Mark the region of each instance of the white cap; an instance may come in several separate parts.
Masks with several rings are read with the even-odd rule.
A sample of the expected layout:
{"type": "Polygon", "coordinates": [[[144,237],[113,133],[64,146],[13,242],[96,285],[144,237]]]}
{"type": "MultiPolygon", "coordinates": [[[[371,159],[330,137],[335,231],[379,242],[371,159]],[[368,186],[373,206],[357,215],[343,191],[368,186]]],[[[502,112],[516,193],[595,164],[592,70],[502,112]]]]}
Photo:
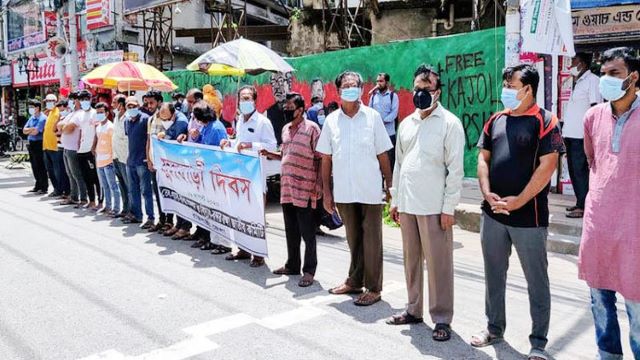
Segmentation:
{"type": "Polygon", "coordinates": [[[51,101],[56,102],[57,100],[57,99],[56,95],[52,94],[48,94],[47,96],[46,94],[45,101],[51,101]]]}

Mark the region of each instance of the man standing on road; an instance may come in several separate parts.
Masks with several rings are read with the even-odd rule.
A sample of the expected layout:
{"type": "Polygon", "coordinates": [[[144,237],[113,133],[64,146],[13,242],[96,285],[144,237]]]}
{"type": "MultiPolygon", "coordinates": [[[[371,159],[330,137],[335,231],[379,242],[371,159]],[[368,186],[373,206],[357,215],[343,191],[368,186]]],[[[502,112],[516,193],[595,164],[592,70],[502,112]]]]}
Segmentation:
{"type": "Polygon", "coordinates": [[[485,200],[482,205],[481,241],[484,261],[486,288],[485,302],[488,321],[487,328],[472,338],[471,345],[478,347],[487,346],[501,340],[506,326],[505,313],[506,279],[512,245],[516,250],[527,281],[532,322],[532,332],[529,337],[532,348],[527,359],[534,360],[546,359],[545,350],[550,317],[550,296],[546,245],[549,216],[548,198],[550,179],[557,166],[559,155],[565,151],[557,118],[549,111],[539,108],[535,101],[539,80],[538,72],[530,65],[519,65],[506,69],[503,73],[503,87],[501,99],[506,109],[493,115],[487,122],[478,142],[480,150],[477,173],[481,190],[485,200]]]}
{"type": "Polygon", "coordinates": [[[122,94],[117,94],[112,101],[112,107],[114,115],[113,120],[113,134],[112,139],[113,159],[113,163],[122,201],[122,213],[114,214],[113,218],[121,218],[130,215],[130,195],[127,171],[127,162],[129,151],[128,138],[125,132],[125,123],[126,107],[125,109],[126,96],[122,94]]]}
{"type": "Polygon", "coordinates": [[[389,88],[390,75],[386,73],[380,73],[377,75],[376,86],[371,91],[371,95],[369,101],[369,106],[377,111],[381,116],[392,144],[394,146],[388,153],[392,170],[395,162],[396,126],[396,119],[398,118],[399,104],[398,95],[389,88]]]}
{"type": "Polygon", "coordinates": [[[45,98],[45,114],[47,118],[43,134],[43,145],[45,164],[49,178],[54,190],[48,197],[62,197],[68,190],[68,181],[64,170],[63,153],[58,150],[58,139],[56,135],[57,124],[60,119],[60,110],[56,107],[57,97],[53,94],[48,94],[45,98]]]}
{"type": "Polygon", "coordinates": [[[87,90],[83,90],[78,95],[80,102],[80,110],[73,120],[80,129],[80,145],[77,153],[80,170],[87,189],[89,199],[89,203],[86,207],[93,211],[97,211],[100,207],[102,200],[102,193],[98,177],[95,157],[94,154],[97,141],[96,134],[96,112],[91,106],[91,95],[87,90]]]}
{"type": "Polygon", "coordinates": [[[640,359],[640,286],[638,280],[640,276],[640,223],[638,222],[640,191],[640,97],[636,92],[640,84],[640,61],[630,48],[614,48],[603,53],[601,73],[605,75],[600,79],[600,93],[609,102],[592,107],[585,116],[585,149],[590,168],[590,178],[579,257],[579,277],[587,282],[591,289],[592,307],[600,359],[622,359],[621,333],[617,318],[616,292],[624,297],[630,325],[630,341],[633,358],[640,359]]]}
{"type": "Polygon", "coordinates": [[[276,153],[266,150],[262,150],[262,154],[269,158],[282,159],[281,174],[281,201],[285,226],[288,259],[284,266],[273,272],[278,275],[299,275],[301,266],[300,252],[301,238],[305,241],[304,263],[302,268],[303,276],[297,284],[301,287],[307,287],[313,284],[317,264],[316,241],[316,224],[315,211],[321,193],[320,160],[320,156],[315,150],[320,134],[320,129],[317,124],[310,120],[305,120],[304,115],[305,102],[303,97],[295,92],[286,95],[286,102],[284,106],[284,114],[287,123],[282,130],[282,148],[280,153],[276,153]]]}
{"type": "Polygon", "coordinates": [[[408,306],[406,311],[387,320],[389,325],[399,325],[423,322],[424,263],[426,258],[429,288],[429,312],[435,325],[432,336],[437,342],[450,340],[454,301],[453,268],[453,229],[455,208],[459,202],[464,174],[464,154],[465,134],[460,120],[438,102],[442,92],[440,77],[431,66],[422,65],[414,72],[414,98],[415,112],[401,122],[398,131],[397,146],[392,189],[391,216],[401,227],[403,241],[404,263],[408,294],[408,306]]]}
{"type": "Polygon", "coordinates": [[[72,92],[69,96],[69,101],[68,106],[70,113],[58,124],[58,128],[61,132],[61,143],[64,148],[64,156],[65,166],[70,183],[70,198],[60,203],[63,205],[73,205],[79,207],[87,204],[87,188],[81,173],[78,157],[78,151],[80,144],[80,128],[76,123],[75,118],[85,113],[81,110],[78,98],[78,92],[72,92]]]}
{"type": "Polygon", "coordinates": [[[330,213],[335,212],[334,201],[344,222],[351,255],[349,276],[343,284],[329,290],[333,294],[348,294],[361,293],[363,287],[368,290],[353,302],[359,306],[369,306],[381,300],[383,271],[382,244],[382,206],[380,184],[385,180],[388,200],[392,181],[392,174],[387,152],[391,149],[392,145],[379,113],[361,103],[362,89],[362,78],[360,74],[350,71],[345,71],[337,77],[335,83],[340,92],[342,103],[342,109],[332,113],[326,118],[316,150],[322,155],[323,207],[330,213]],[[330,181],[333,173],[333,185],[330,181]]]}
{"type": "MultiPolygon", "coordinates": [[[[236,121],[236,139],[234,144],[238,152],[245,150],[251,150],[259,152],[264,149],[274,151],[277,146],[277,142],[273,127],[270,120],[266,117],[258,112],[256,108],[257,95],[257,91],[255,87],[246,85],[240,88],[238,93],[239,107],[240,114],[236,121]]],[[[225,260],[239,260],[251,258],[251,254],[243,249],[240,249],[237,254],[229,254],[225,260]]],[[[254,255],[250,265],[252,267],[259,267],[264,265],[264,257],[254,255]]],[[[231,145],[231,141],[224,139],[220,144],[221,148],[231,145]]],[[[266,204],[266,178],[264,181],[265,201],[266,204]]]]}
{"type": "Polygon", "coordinates": [[[36,100],[30,100],[28,106],[28,110],[30,117],[23,129],[23,134],[28,135],[28,142],[29,157],[35,181],[35,187],[32,189],[27,192],[36,193],[42,195],[47,194],[48,188],[48,181],[44,158],[43,147],[43,133],[46,125],[47,117],[41,111],[42,104],[36,100]]]}
{"type": "Polygon", "coordinates": [[[131,197],[131,202],[130,206],[133,216],[124,219],[123,222],[129,224],[142,223],[142,206],[141,195],[144,199],[146,216],[147,220],[140,228],[147,229],[154,225],[154,214],[153,193],[151,181],[151,173],[147,165],[146,147],[147,137],[147,125],[149,117],[140,111],[138,99],[130,96],[126,101],[126,114],[125,129],[129,142],[129,154],[127,164],[127,171],[129,182],[131,197]]]}
{"type": "Polygon", "coordinates": [[[567,104],[562,131],[567,151],[567,161],[570,178],[577,200],[576,205],[567,209],[567,218],[582,218],[584,213],[585,201],[589,185],[589,170],[584,148],[584,116],[588,109],[602,101],[598,88],[599,78],[590,71],[592,56],[586,53],[577,53],[572,62],[571,72],[574,77],[574,84],[570,99],[567,104]]]}

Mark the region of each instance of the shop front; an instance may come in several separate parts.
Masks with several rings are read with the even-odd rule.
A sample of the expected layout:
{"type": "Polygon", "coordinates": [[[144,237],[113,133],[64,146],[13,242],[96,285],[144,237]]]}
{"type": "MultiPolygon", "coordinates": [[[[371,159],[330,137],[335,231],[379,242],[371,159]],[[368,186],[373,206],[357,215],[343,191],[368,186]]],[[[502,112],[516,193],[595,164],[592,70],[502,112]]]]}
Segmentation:
{"type": "Polygon", "coordinates": [[[19,61],[15,60],[11,64],[12,72],[12,84],[13,92],[12,97],[13,101],[8,105],[12,108],[13,114],[17,114],[18,124],[20,127],[27,121],[27,103],[29,99],[36,98],[42,99],[49,93],[58,93],[60,78],[58,74],[59,69],[56,60],[47,57],[43,54],[36,55],[39,59],[37,69],[31,60],[27,66],[29,72],[25,71],[25,68],[20,66],[19,61]]]}

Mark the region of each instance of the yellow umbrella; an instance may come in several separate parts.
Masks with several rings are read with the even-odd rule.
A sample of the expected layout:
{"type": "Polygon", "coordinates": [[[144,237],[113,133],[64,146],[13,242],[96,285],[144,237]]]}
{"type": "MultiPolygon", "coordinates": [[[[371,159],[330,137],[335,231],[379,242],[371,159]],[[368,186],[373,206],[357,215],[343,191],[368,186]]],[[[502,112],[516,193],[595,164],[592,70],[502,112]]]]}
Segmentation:
{"type": "Polygon", "coordinates": [[[122,91],[145,91],[151,89],[167,92],[173,91],[178,88],[168,77],[154,67],[143,63],[127,61],[105,64],[99,67],[82,77],[82,81],[87,84],[94,87],[110,89],[116,89],[122,91]]]}
{"type": "Polygon", "coordinates": [[[187,66],[187,70],[194,71],[201,71],[205,72],[209,75],[214,76],[236,76],[240,77],[245,75],[245,71],[241,69],[234,68],[234,67],[222,64],[207,64],[201,67],[196,63],[192,63],[187,66]]]}

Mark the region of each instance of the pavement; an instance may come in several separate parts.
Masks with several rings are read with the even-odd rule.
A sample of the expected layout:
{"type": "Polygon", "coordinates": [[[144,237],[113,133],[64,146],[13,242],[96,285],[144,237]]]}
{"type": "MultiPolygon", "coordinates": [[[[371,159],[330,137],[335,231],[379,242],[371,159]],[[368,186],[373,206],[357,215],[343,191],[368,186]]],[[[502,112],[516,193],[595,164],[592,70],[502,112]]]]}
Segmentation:
{"type": "MultiPolygon", "coordinates": [[[[0,164],[0,257],[0,359],[173,359],[489,359],[523,359],[529,348],[527,337],[530,329],[526,283],[517,258],[513,256],[508,278],[506,342],[482,349],[473,349],[466,341],[485,326],[483,265],[478,234],[455,228],[455,311],[452,340],[447,343],[437,343],[431,340],[432,323],[395,327],[384,324],[384,319],[404,309],[406,301],[400,229],[384,226],[384,280],[383,301],[367,308],[354,307],[351,296],[332,296],[326,290],[344,281],[349,263],[349,253],[342,228],[318,239],[319,266],[314,285],[304,289],[297,287],[298,277],[272,276],[271,271],[284,263],[286,256],[283,221],[278,205],[270,205],[267,209],[269,258],[265,267],[251,270],[246,262],[229,262],[218,256],[190,248],[187,243],[140,231],[136,226],[126,226],[86,211],[57,206],[55,201],[25,193],[34,184],[28,170],[7,170],[0,164]]],[[[577,279],[576,257],[572,255],[549,253],[549,264],[552,298],[552,313],[548,349],[554,359],[594,359],[596,351],[587,285],[577,279]]],[[[626,313],[619,311],[622,328],[628,329],[626,313]]]]}

